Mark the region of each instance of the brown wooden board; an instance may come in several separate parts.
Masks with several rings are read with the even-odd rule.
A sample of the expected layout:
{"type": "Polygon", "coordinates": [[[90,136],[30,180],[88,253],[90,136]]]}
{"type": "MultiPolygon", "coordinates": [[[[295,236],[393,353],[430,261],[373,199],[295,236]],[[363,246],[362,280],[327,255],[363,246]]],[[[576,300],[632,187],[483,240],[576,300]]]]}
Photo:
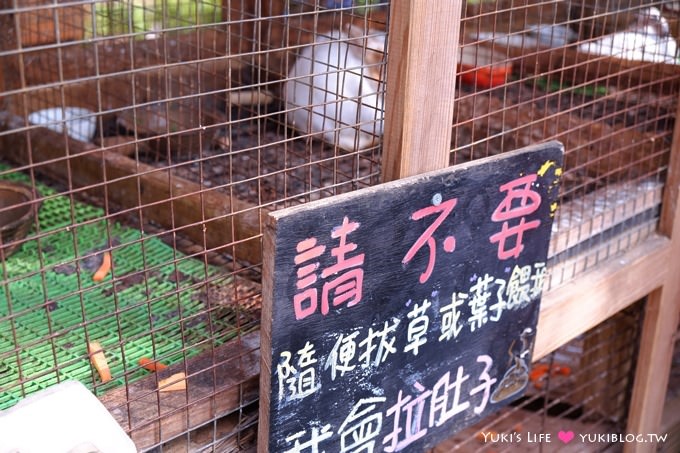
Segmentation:
{"type": "Polygon", "coordinates": [[[272,213],[267,218],[264,246],[261,395],[259,451],[422,451],[519,397],[527,384],[552,221],[555,211],[564,148],[556,141],[272,213]]]}
{"type": "Polygon", "coordinates": [[[259,332],[250,332],[212,350],[178,364],[172,365],[167,368],[126,386],[116,388],[103,395],[100,400],[135,443],[138,449],[142,451],[169,440],[209,423],[222,416],[241,409],[257,399],[257,382],[259,359],[259,332]],[[186,391],[158,392],[159,381],[179,372],[187,374],[186,391]]]}
{"type": "Polygon", "coordinates": [[[7,150],[5,157],[21,165],[31,165],[35,171],[57,181],[61,181],[90,195],[101,199],[105,198],[121,207],[122,215],[129,210],[148,220],[153,220],[165,228],[183,234],[196,244],[212,250],[219,250],[229,246],[229,252],[238,259],[259,261],[261,254],[259,226],[260,208],[216,190],[207,190],[199,184],[174,175],[169,168],[157,168],[137,161],[111,149],[101,149],[92,144],[64,137],[59,133],[43,128],[35,128],[25,132],[21,131],[26,125],[21,118],[6,112],[0,112],[0,131],[20,131],[15,133],[0,134],[0,149],[7,150]]]}

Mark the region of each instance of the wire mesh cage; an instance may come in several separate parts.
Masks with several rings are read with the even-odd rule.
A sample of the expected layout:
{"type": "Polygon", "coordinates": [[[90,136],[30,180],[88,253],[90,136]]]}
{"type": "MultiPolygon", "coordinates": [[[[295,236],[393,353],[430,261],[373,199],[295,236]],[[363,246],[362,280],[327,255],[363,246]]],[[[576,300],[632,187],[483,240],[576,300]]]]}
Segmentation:
{"type": "Polygon", "coordinates": [[[532,451],[618,451],[617,438],[625,433],[625,422],[635,366],[644,301],[635,304],[561,347],[533,364],[530,376],[531,382],[530,388],[523,397],[504,410],[471,427],[439,445],[432,452],[467,451],[532,451]],[[586,439],[577,445],[561,442],[556,437],[560,431],[576,433],[586,439]],[[539,445],[539,434],[550,435],[555,441],[539,445]]]}
{"type": "MultiPolygon", "coordinates": [[[[300,74],[296,90],[300,105],[284,104],[281,83],[291,69],[295,52],[325,34],[328,49],[350,55],[354,79],[372,77],[371,92],[356,90],[338,120],[361,124],[357,137],[372,134],[379,121],[375,100],[371,118],[352,119],[351,106],[383,95],[385,5],[371,3],[360,9],[330,3],[286,2],[156,1],[3,2],[0,18],[2,22],[3,101],[1,178],[24,188],[28,197],[7,205],[24,213],[23,235],[3,233],[2,349],[1,408],[8,408],[26,396],[67,379],[78,379],[92,389],[142,449],[159,448],[177,435],[189,445],[195,436],[222,452],[248,442],[248,430],[252,428],[252,404],[257,398],[259,296],[260,228],[261,211],[377,183],[379,171],[377,139],[367,151],[347,153],[314,137],[318,131],[295,132],[283,110],[305,112],[304,90],[311,93],[314,86],[300,74]],[[213,421],[215,430],[207,437],[193,429],[213,421]],[[382,48],[367,47],[372,36],[382,41],[382,48]],[[179,383],[184,392],[164,392],[179,383]]],[[[342,73],[345,55],[338,54],[325,70],[330,74],[342,73]]],[[[329,59],[319,46],[308,61],[329,59]]]]}
{"type": "Polygon", "coordinates": [[[508,1],[467,3],[462,24],[460,86],[455,104],[452,161],[457,162],[503,152],[550,138],[561,140],[567,149],[561,203],[550,251],[553,271],[550,285],[558,285],[614,253],[632,246],[653,230],[669,155],[677,104],[678,62],[677,44],[678,26],[675,2],[570,2],[508,1]]]}
{"type": "MultiPolygon", "coordinates": [[[[20,218],[24,221],[0,232],[0,410],[33,393],[68,379],[78,379],[95,392],[142,449],[174,450],[178,444],[224,452],[253,448],[258,396],[260,277],[262,220],[268,211],[381,183],[387,71],[400,63],[389,59],[390,1],[370,0],[0,0],[0,147],[0,181],[12,185],[13,198],[0,200],[0,220],[20,218]],[[179,382],[181,391],[161,391],[179,382]]],[[[567,150],[561,198],[550,249],[550,278],[545,289],[554,289],[597,264],[643,240],[656,230],[680,89],[677,2],[643,1],[463,1],[455,94],[449,162],[453,165],[551,139],[562,140],[567,150]]],[[[608,372],[584,363],[586,351],[612,347],[612,336],[591,334],[564,348],[543,365],[566,362],[573,373],[564,380],[576,386],[597,370],[617,381],[613,400],[570,387],[535,388],[525,404],[541,400],[543,422],[552,399],[568,400],[581,424],[595,420],[614,430],[620,428],[634,352],[619,341],[610,355],[623,361],[608,372]]],[[[467,445],[480,448],[472,433],[467,445]]]]}

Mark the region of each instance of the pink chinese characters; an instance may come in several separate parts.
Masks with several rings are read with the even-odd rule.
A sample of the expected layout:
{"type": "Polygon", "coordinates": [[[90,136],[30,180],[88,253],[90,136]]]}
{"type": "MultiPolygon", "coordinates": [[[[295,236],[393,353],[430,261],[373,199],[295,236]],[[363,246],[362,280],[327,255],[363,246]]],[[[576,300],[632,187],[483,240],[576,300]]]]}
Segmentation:
{"type": "MultiPolygon", "coordinates": [[[[336,307],[346,303],[349,308],[359,303],[362,297],[364,272],[362,266],[364,262],[365,254],[361,253],[351,256],[347,255],[357,250],[357,244],[348,241],[348,235],[359,228],[359,222],[351,222],[346,215],[341,225],[335,227],[331,232],[331,239],[339,239],[339,245],[331,249],[331,254],[336,262],[321,271],[321,277],[325,280],[322,286],[320,309],[322,315],[328,315],[331,306],[336,307]]],[[[320,263],[317,259],[324,254],[326,247],[318,244],[316,238],[309,238],[299,242],[296,247],[297,254],[294,259],[297,270],[297,279],[296,287],[298,291],[293,298],[293,302],[296,320],[300,320],[317,312],[319,306],[318,289],[314,286],[318,277],[317,273],[320,263]]]]}

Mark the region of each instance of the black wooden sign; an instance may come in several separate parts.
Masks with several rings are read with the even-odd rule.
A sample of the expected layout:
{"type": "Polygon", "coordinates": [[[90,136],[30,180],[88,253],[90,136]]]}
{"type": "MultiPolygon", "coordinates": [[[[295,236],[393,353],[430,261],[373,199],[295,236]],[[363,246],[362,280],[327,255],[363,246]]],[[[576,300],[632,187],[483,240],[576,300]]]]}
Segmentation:
{"type": "Polygon", "coordinates": [[[422,451],[519,397],[527,386],[539,306],[563,154],[562,144],[553,142],[272,213],[267,220],[263,292],[261,398],[259,446],[261,451],[289,452],[422,451]]]}

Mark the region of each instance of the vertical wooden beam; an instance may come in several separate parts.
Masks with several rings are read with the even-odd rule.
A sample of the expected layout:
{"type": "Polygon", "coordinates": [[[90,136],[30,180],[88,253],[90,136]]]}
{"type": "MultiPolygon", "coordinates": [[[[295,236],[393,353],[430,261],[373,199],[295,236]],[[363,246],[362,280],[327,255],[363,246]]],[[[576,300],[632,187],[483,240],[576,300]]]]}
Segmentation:
{"type": "MultiPolygon", "coordinates": [[[[661,434],[659,430],[664,406],[673,353],[673,337],[678,328],[680,312],[680,211],[678,207],[680,203],[680,122],[676,120],[668,174],[665,190],[659,229],[661,233],[671,238],[670,249],[671,260],[658,265],[667,267],[667,278],[662,286],[649,295],[646,307],[637,366],[628,419],[627,432],[635,434],[661,434]]],[[[652,443],[625,443],[624,452],[656,452],[656,445],[652,443]]],[[[680,104],[676,118],[680,116],[680,104]]]]}
{"type": "Polygon", "coordinates": [[[385,118],[385,128],[382,163],[382,181],[393,180],[448,166],[451,141],[455,83],[461,12],[464,4],[463,0],[412,0],[391,2],[389,35],[388,40],[388,59],[385,118]]]}

